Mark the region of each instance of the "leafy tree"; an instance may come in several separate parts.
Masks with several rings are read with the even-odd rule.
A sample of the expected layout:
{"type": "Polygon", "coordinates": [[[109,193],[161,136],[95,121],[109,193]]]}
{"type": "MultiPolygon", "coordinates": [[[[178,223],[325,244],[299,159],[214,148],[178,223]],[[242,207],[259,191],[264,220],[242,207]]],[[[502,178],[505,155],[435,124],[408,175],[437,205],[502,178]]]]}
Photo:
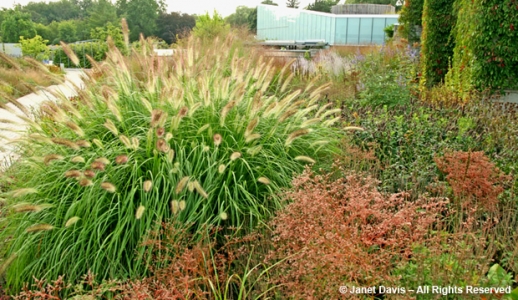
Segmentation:
{"type": "Polygon", "coordinates": [[[226,22],[230,24],[232,26],[246,26],[250,29],[249,18],[250,14],[255,13],[257,13],[256,12],[255,8],[252,8],[244,6],[238,6],[233,14],[229,15],[226,19],[226,22]]]}
{"type": "Polygon", "coordinates": [[[249,14],[248,19],[248,26],[251,32],[256,33],[257,29],[257,8],[258,7],[254,8],[252,12],[249,14]]]}
{"type": "Polygon", "coordinates": [[[184,31],[188,30],[190,31],[196,24],[195,17],[191,15],[184,13],[182,14],[178,12],[172,12],[167,14],[163,13],[160,14],[157,20],[157,28],[156,35],[167,43],[170,44],[176,42],[177,35],[181,35],[184,31]]]}
{"type": "Polygon", "coordinates": [[[119,26],[115,26],[110,22],[102,27],[98,27],[91,30],[90,38],[97,39],[101,41],[106,41],[109,35],[111,37],[115,45],[120,49],[125,50],[125,45],[122,30],[119,26]]]}
{"type": "Polygon", "coordinates": [[[42,39],[47,40],[47,43],[57,37],[58,36],[54,36],[49,27],[40,23],[36,23],[35,26],[35,27],[37,34],[38,35],[42,37],[42,39]]]}
{"type": "Polygon", "coordinates": [[[34,22],[41,23],[47,25],[54,21],[60,22],[61,21],[80,18],[81,14],[81,8],[78,3],[70,0],[60,0],[60,1],[45,3],[47,2],[30,2],[26,5],[22,7],[23,11],[31,14],[31,18],[34,22]]]}
{"type": "Polygon", "coordinates": [[[335,5],[340,1],[338,0],[315,0],[315,2],[311,4],[310,4],[305,8],[308,10],[324,12],[330,13],[331,11],[331,7],[335,5]]]}
{"type": "Polygon", "coordinates": [[[48,40],[44,40],[41,36],[37,35],[34,37],[29,39],[25,39],[22,35],[19,41],[20,42],[23,55],[32,57],[39,60],[48,59],[49,57],[49,49],[47,45],[48,40]]]}
{"type": "Polygon", "coordinates": [[[193,35],[203,38],[211,39],[215,37],[228,31],[230,26],[224,20],[215,10],[212,17],[207,13],[198,17],[196,21],[196,25],[193,29],[193,35]]]}
{"type": "Polygon", "coordinates": [[[300,4],[300,2],[296,0],[287,0],[286,5],[287,7],[292,8],[298,8],[300,4]]]}
{"type": "Polygon", "coordinates": [[[279,5],[271,0],[265,0],[261,2],[261,4],[270,5],[277,6],[279,5]]]}
{"type": "Polygon", "coordinates": [[[76,24],[71,20],[67,20],[69,21],[63,21],[59,23],[58,28],[58,38],[62,41],[67,43],[74,42],[78,40],[77,35],[77,29],[76,24]]]}
{"type": "Polygon", "coordinates": [[[1,25],[2,37],[2,42],[13,43],[17,43],[22,35],[27,38],[32,38],[36,35],[36,31],[34,23],[30,20],[30,14],[24,13],[18,9],[10,10],[5,16],[3,21],[1,25]]]}
{"type": "Polygon", "coordinates": [[[112,4],[109,0],[99,0],[92,3],[89,8],[87,12],[88,16],[88,25],[90,29],[94,29],[105,26],[109,22],[118,23],[117,10],[116,6],[112,4]]]}
{"type": "Polygon", "coordinates": [[[131,40],[137,40],[141,33],[147,36],[152,36],[157,30],[156,22],[160,12],[165,12],[165,6],[163,1],[151,0],[119,0],[118,5],[119,9],[126,17],[130,31],[130,36],[131,40]]]}

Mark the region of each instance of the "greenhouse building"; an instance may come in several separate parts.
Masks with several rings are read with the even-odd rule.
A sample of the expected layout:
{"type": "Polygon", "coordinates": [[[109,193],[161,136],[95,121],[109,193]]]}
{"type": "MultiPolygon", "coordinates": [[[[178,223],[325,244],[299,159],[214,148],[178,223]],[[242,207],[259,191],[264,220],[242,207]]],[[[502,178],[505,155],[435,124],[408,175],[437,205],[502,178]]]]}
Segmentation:
{"type": "Polygon", "coordinates": [[[338,14],[324,13],[298,9],[268,5],[258,5],[257,28],[257,38],[263,40],[324,40],[330,45],[358,45],[383,44],[385,40],[385,34],[384,29],[388,26],[397,23],[399,15],[395,14],[338,14]]]}

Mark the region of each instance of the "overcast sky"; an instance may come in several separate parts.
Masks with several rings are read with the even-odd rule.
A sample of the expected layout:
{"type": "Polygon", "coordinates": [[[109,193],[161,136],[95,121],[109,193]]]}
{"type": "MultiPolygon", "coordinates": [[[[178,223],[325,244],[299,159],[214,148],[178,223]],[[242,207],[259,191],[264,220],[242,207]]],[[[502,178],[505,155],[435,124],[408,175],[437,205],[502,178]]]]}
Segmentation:
{"type": "MultiPolygon", "coordinates": [[[[168,12],[177,11],[192,14],[203,14],[208,11],[210,14],[215,8],[222,16],[227,16],[234,12],[237,6],[242,6],[254,7],[264,0],[165,0],[168,12]]],[[[42,2],[44,1],[32,0],[0,0],[0,7],[8,8],[12,8],[15,3],[18,4],[24,5],[30,2],[42,2]]],[[[304,7],[315,1],[312,0],[299,0],[301,4],[300,7],[304,7]]],[[[272,0],[281,6],[285,6],[286,0],[272,0]]],[[[58,0],[50,0],[54,2],[58,0]]],[[[116,0],[112,0],[114,3],[116,0]]],[[[44,2],[49,2],[48,0],[44,2]]]]}

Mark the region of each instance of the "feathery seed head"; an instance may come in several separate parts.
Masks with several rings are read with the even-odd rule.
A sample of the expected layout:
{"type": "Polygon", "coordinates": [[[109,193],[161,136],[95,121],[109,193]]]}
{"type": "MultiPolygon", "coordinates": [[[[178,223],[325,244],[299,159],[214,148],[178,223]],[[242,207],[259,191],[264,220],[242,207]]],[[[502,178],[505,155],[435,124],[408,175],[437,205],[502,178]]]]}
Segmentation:
{"type": "Polygon", "coordinates": [[[163,139],[158,139],[156,143],[156,149],[162,152],[168,152],[170,149],[170,147],[168,143],[163,139]]]}
{"type": "Polygon", "coordinates": [[[91,147],[91,143],[87,142],[89,141],[84,140],[80,140],[76,142],[77,145],[84,148],[87,148],[91,147]]]}
{"type": "Polygon", "coordinates": [[[209,125],[211,124],[206,124],[204,125],[198,129],[197,133],[198,135],[204,131],[211,126],[209,125]]]}
{"type": "Polygon", "coordinates": [[[175,200],[172,200],[171,203],[171,210],[173,214],[177,214],[180,209],[179,208],[179,201],[175,200]]]}
{"type": "Polygon", "coordinates": [[[105,169],[105,164],[99,161],[95,161],[91,163],[90,167],[94,170],[104,171],[105,169]]]}
{"type": "Polygon", "coordinates": [[[103,157],[101,157],[96,159],[95,158],[94,162],[100,162],[106,165],[110,164],[110,162],[107,158],[103,157]]]}
{"type": "Polygon", "coordinates": [[[158,126],[165,121],[166,115],[162,110],[158,109],[154,109],[151,113],[151,125],[152,127],[156,127],[158,126]]]}
{"type": "Polygon", "coordinates": [[[250,135],[256,127],[258,125],[259,119],[260,118],[256,117],[250,122],[246,128],[245,133],[245,137],[250,135]]]}
{"type": "Polygon", "coordinates": [[[219,134],[214,134],[213,138],[214,144],[216,147],[220,145],[222,141],[222,136],[219,134]]]}
{"type": "Polygon", "coordinates": [[[259,177],[257,180],[257,181],[266,185],[269,185],[270,184],[270,180],[268,178],[264,177],[259,177]]]}
{"type": "Polygon", "coordinates": [[[247,143],[249,143],[261,137],[261,135],[257,133],[256,133],[246,136],[245,141],[247,143]]]}
{"type": "Polygon", "coordinates": [[[79,136],[84,136],[84,131],[75,123],[71,121],[68,121],[65,123],[67,127],[68,127],[73,131],[79,136]]]}
{"type": "Polygon", "coordinates": [[[149,192],[151,189],[153,185],[152,181],[150,180],[146,180],[143,184],[143,189],[145,192],[149,192]]]}
{"type": "Polygon", "coordinates": [[[51,141],[55,144],[66,146],[74,150],[78,150],[80,149],[78,145],[75,143],[69,140],[61,138],[52,138],[51,141]]]}
{"type": "Polygon", "coordinates": [[[128,148],[133,148],[133,147],[130,140],[127,136],[123,135],[120,135],[119,138],[122,143],[128,148]]]}
{"type": "Polygon", "coordinates": [[[64,177],[71,178],[77,178],[81,177],[81,172],[78,170],[68,170],[70,171],[66,171],[64,175],[66,176],[64,177]]]}
{"type": "Polygon", "coordinates": [[[175,190],[176,194],[178,194],[182,192],[185,187],[189,182],[189,176],[184,176],[178,183],[175,190]]]}
{"type": "Polygon", "coordinates": [[[88,169],[84,171],[83,175],[88,178],[94,178],[95,176],[95,172],[93,170],[89,169],[88,169]]]}
{"type": "Polygon", "coordinates": [[[132,144],[133,149],[137,150],[139,147],[139,139],[137,137],[133,137],[131,138],[132,144]]]}
{"type": "Polygon", "coordinates": [[[218,168],[218,172],[221,174],[224,173],[225,169],[226,169],[226,165],[222,164],[220,164],[218,168]]]}
{"type": "Polygon", "coordinates": [[[173,134],[169,132],[167,132],[165,136],[165,139],[168,143],[169,141],[170,140],[171,140],[173,136],[173,134]]]}
{"type": "Polygon", "coordinates": [[[310,126],[314,124],[317,124],[322,121],[321,120],[320,118],[314,118],[307,120],[302,123],[300,127],[303,128],[310,126]]]}
{"type": "Polygon", "coordinates": [[[65,225],[66,229],[67,228],[73,225],[79,221],[80,219],[81,218],[77,216],[73,216],[75,217],[72,217],[68,220],[67,221],[65,225]]]}
{"type": "Polygon", "coordinates": [[[187,185],[187,190],[188,188],[189,192],[193,192],[194,190],[194,182],[190,181],[189,181],[187,185]]]}
{"type": "Polygon", "coordinates": [[[208,198],[208,194],[206,192],[202,187],[200,183],[196,180],[193,182],[194,188],[202,197],[206,199],[208,198]]]}
{"type": "Polygon", "coordinates": [[[71,161],[71,162],[76,163],[84,163],[85,161],[86,160],[82,157],[80,156],[76,156],[72,158],[71,161]]]}
{"type": "Polygon", "coordinates": [[[114,123],[109,119],[106,119],[106,122],[102,125],[106,128],[116,136],[118,135],[118,130],[114,123]]]}
{"type": "Polygon", "coordinates": [[[286,146],[288,146],[296,139],[309,133],[310,133],[310,130],[308,129],[300,129],[291,133],[288,137],[285,143],[286,146]]]}
{"type": "Polygon", "coordinates": [[[16,253],[12,253],[10,257],[5,260],[1,265],[0,263],[0,276],[3,275],[9,266],[16,258],[17,257],[16,253]]]}
{"type": "Polygon", "coordinates": [[[180,210],[181,211],[185,210],[186,206],[186,202],[185,200],[181,200],[180,202],[179,200],[178,206],[180,210]]]}
{"type": "Polygon", "coordinates": [[[361,127],[352,126],[348,126],[348,127],[343,128],[343,130],[348,131],[365,131],[365,129],[361,127]]]}
{"type": "Polygon", "coordinates": [[[47,165],[51,162],[55,160],[63,160],[64,158],[63,156],[55,154],[49,154],[51,155],[46,155],[43,160],[45,165],[47,165]]]}
{"type": "Polygon", "coordinates": [[[129,159],[127,155],[120,155],[118,156],[117,156],[115,160],[116,164],[125,164],[129,159]]]}
{"type": "Polygon", "coordinates": [[[230,157],[230,160],[233,161],[234,161],[242,156],[243,155],[239,152],[233,152],[230,157]]]}
{"type": "Polygon", "coordinates": [[[167,158],[169,162],[172,162],[174,158],[175,152],[173,149],[170,149],[167,153],[167,158]]]}
{"type": "Polygon", "coordinates": [[[101,184],[101,188],[111,193],[115,193],[116,192],[116,188],[112,183],[108,182],[104,182],[102,183],[101,184]]]}
{"type": "Polygon", "coordinates": [[[204,147],[203,145],[202,151],[204,152],[208,152],[210,149],[210,147],[205,145],[204,147]]]}
{"type": "Polygon", "coordinates": [[[188,111],[189,111],[188,107],[184,106],[179,110],[178,115],[178,117],[182,118],[187,115],[188,111]]]}
{"type": "Polygon", "coordinates": [[[21,203],[13,206],[14,211],[18,213],[25,212],[38,212],[46,208],[50,207],[50,205],[38,205],[25,203],[21,203]]]}
{"type": "Polygon", "coordinates": [[[159,127],[156,129],[156,133],[157,137],[163,137],[165,133],[165,128],[163,127],[159,127]]]}
{"type": "Polygon", "coordinates": [[[141,219],[142,215],[143,216],[145,209],[146,208],[142,205],[140,205],[137,210],[135,216],[136,220],[141,219]]]}
{"type": "Polygon", "coordinates": [[[247,148],[247,153],[251,155],[252,156],[254,156],[258,154],[262,149],[262,145],[258,145],[253,147],[252,147],[248,149],[247,148]]]}
{"type": "Polygon", "coordinates": [[[70,46],[62,41],[60,43],[62,47],[62,49],[65,53],[70,59],[74,65],[79,66],[80,62],[78,57],[77,56],[70,47],[70,46]]]}
{"type": "Polygon", "coordinates": [[[225,212],[221,212],[219,216],[221,220],[227,220],[228,218],[228,214],[225,212]]]}
{"type": "Polygon", "coordinates": [[[90,180],[86,178],[82,178],[79,182],[80,185],[84,187],[91,186],[93,185],[93,182],[90,180]]]}
{"type": "Polygon", "coordinates": [[[49,224],[41,223],[43,224],[39,224],[33,225],[27,228],[25,231],[28,233],[42,231],[48,231],[53,229],[55,227],[49,224]]]}
{"type": "Polygon", "coordinates": [[[26,196],[24,195],[34,194],[38,192],[36,189],[32,188],[20,188],[22,189],[18,189],[11,192],[11,196],[16,198],[17,197],[26,196]]]}
{"type": "Polygon", "coordinates": [[[316,163],[316,161],[310,157],[306,156],[296,156],[294,159],[298,161],[306,162],[312,164],[316,163]]]}
{"type": "Polygon", "coordinates": [[[98,139],[93,139],[92,141],[97,147],[102,149],[104,148],[102,143],[103,142],[98,139]]]}

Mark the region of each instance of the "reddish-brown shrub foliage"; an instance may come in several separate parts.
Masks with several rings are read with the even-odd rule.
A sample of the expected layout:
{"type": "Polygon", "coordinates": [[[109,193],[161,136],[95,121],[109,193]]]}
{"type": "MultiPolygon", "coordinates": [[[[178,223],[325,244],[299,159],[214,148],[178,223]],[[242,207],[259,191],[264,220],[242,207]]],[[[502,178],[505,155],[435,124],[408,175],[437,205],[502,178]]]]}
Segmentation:
{"type": "Polygon", "coordinates": [[[440,171],[447,174],[446,179],[452,188],[455,197],[462,200],[462,206],[466,208],[473,204],[477,204],[489,211],[494,211],[497,207],[498,200],[497,196],[504,191],[503,184],[512,178],[504,174],[486,157],[482,151],[478,152],[471,152],[455,151],[457,152],[447,153],[442,157],[437,157],[434,159],[440,171]]]}
{"type": "Polygon", "coordinates": [[[286,200],[293,200],[271,223],[274,229],[273,250],[267,259],[271,260],[289,258],[279,265],[273,279],[276,284],[283,284],[282,292],[285,297],[325,299],[339,297],[338,286],[348,284],[366,286],[391,280],[389,273],[394,263],[408,258],[411,253],[413,244],[425,242],[429,228],[437,219],[438,213],[442,211],[446,203],[443,199],[421,198],[412,202],[405,200],[406,193],[385,196],[376,190],[377,182],[370,177],[362,178],[358,175],[352,175],[332,181],[331,175],[319,176],[306,169],[304,174],[293,181],[294,189],[286,194],[286,200]]]}

